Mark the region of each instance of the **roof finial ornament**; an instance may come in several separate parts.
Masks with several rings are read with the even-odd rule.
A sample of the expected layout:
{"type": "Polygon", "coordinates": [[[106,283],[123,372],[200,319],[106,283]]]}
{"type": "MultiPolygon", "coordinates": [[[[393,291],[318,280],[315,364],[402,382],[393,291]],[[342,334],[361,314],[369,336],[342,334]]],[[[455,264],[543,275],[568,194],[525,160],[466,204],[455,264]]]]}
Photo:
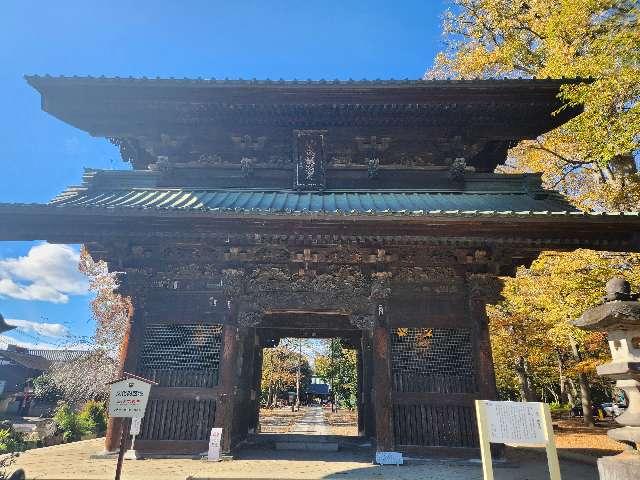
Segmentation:
{"type": "Polygon", "coordinates": [[[7,324],[2,314],[0,314],[0,333],[3,333],[11,330],[16,328],[16,326],[11,325],[7,324]]]}

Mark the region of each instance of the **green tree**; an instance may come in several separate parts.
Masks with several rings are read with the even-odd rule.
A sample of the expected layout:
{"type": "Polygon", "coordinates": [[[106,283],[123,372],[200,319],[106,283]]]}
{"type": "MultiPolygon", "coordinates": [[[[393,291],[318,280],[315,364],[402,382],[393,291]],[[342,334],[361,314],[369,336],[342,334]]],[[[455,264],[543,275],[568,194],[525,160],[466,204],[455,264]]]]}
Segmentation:
{"type": "Polygon", "coordinates": [[[275,405],[277,401],[278,395],[284,392],[296,390],[297,372],[299,364],[301,368],[301,392],[305,393],[311,379],[311,369],[307,358],[303,355],[293,349],[286,346],[280,346],[272,348],[263,349],[263,361],[261,387],[263,396],[266,400],[268,406],[271,407],[275,405]]]}
{"type": "Polygon", "coordinates": [[[584,112],[560,127],[536,139],[522,142],[510,152],[508,164],[503,170],[516,172],[541,171],[546,185],[559,190],[570,197],[577,206],[586,209],[635,209],[640,204],[640,184],[634,159],[638,154],[640,142],[640,30],[638,23],[640,8],[636,0],[452,0],[443,23],[446,49],[437,55],[433,68],[425,75],[430,78],[517,77],[594,77],[592,82],[564,86],[560,95],[566,105],[584,104],[584,112]]]}
{"type": "Polygon", "coordinates": [[[338,405],[351,409],[356,408],[357,404],[357,354],[356,350],[344,348],[340,339],[331,339],[328,346],[329,354],[317,356],[315,360],[315,373],[326,382],[330,385],[338,405]]]}

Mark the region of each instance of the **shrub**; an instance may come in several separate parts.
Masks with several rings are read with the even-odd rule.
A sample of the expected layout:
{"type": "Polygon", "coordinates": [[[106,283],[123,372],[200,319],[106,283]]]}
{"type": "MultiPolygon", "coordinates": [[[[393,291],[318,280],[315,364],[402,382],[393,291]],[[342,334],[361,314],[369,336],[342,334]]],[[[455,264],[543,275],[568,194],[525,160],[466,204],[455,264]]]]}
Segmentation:
{"type": "Polygon", "coordinates": [[[87,434],[91,431],[86,421],[86,419],[73,410],[70,405],[64,402],[61,402],[56,409],[53,419],[56,423],[63,434],[63,440],[66,442],[71,442],[80,440],[82,436],[87,434]]]}
{"type": "Polygon", "coordinates": [[[0,429],[0,454],[3,454],[17,452],[24,450],[25,446],[23,433],[17,432],[10,427],[0,429]]]}
{"type": "Polygon", "coordinates": [[[89,400],[83,407],[79,414],[80,417],[83,423],[88,427],[89,431],[97,436],[101,436],[106,432],[107,424],[107,416],[105,403],[94,400],[89,400]]]}
{"type": "Polygon", "coordinates": [[[571,410],[571,406],[568,404],[564,404],[556,402],[553,402],[549,404],[550,411],[552,415],[562,415],[567,413],[571,410]]]}

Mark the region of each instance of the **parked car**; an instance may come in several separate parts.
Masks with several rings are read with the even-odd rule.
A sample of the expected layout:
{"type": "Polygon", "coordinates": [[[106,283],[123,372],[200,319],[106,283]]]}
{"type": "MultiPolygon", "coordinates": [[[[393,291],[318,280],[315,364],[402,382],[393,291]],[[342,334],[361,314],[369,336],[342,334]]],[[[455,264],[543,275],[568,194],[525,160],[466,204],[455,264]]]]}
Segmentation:
{"type": "MultiPolygon", "coordinates": [[[[592,404],[592,415],[596,418],[598,418],[598,412],[601,411],[604,418],[606,416],[614,418],[618,416],[624,412],[626,408],[625,404],[615,403],[608,403],[596,404],[592,404]]],[[[570,412],[570,417],[582,417],[583,415],[582,405],[577,405],[572,408],[570,412]]]]}

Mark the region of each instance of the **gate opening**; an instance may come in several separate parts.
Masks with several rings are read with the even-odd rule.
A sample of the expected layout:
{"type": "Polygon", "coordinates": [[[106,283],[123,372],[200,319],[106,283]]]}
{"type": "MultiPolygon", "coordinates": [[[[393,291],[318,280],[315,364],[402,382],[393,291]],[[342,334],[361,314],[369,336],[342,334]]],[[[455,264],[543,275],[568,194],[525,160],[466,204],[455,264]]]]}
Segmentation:
{"type": "Polygon", "coordinates": [[[260,398],[256,433],[263,435],[291,435],[359,437],[365,434],[363,413],[365,400],[363,381],[362,331],[351,325],[345,315],[298,314],[268,315],[256,330],[262,349],[258,358],[260,375],[256,379],[256,390],[260,398]]]}

